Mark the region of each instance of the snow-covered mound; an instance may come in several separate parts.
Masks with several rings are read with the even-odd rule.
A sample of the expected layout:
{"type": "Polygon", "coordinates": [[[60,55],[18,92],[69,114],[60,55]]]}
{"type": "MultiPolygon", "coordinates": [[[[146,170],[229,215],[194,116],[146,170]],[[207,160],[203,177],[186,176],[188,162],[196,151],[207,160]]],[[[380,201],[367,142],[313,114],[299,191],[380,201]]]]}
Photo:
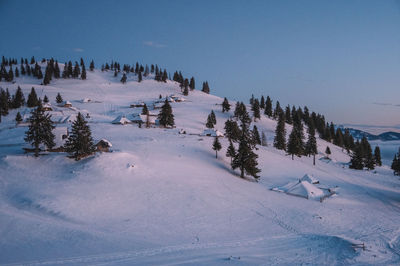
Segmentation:
{"type": "MultiPolygon", "coordinates": [[[[211,110],[215,112],[217,120],[216,128],[223,129],[225,121],[233,115],[233,111],[221,113],[222,98],[193,90],[184,98],[176,82],[156,82],[151,75],[138,84],[136,77],[129,73],[126,85],[110,72],[87,72],[87,80],[64,79],[52,80],[48,86],[39,86],[40,80],[24,76],[16,79],[16,84],[1,82],[0,86],[14,92],[19,85],[26,97],[33,85],[39,97],[49,96],[52,115],[62,139],[62,132],[69,128],[80,111],[88,121],[95,140],[105,139],[112,144],[112,152],[103,152],[77,162],[66,157],[65,153],[52,153],[35,158],[24,152],[24,133],[27,129],[26,122],[16,126],[14,119],[18,110],[24,118],[29,117],[29,108],[12,109],[0,124],[0,264],[15,263],[81,265],[105,264],[110,265],[149,265],[172,264],[213,265],[223,264],[262,265],[280,264],[287,265],[309,264],[330,265],[340,264],[377,265],[399,265],[400,184],[387,167],[380,167],[374,172],[348,170],[349,156],[339,148],[318,138],[318,159],[325,156],[324,152],[328,144],[332,152],[329,163],[317,159],[314,167],[312,157],[292,158],[272,147],[276,122],[264,116],[256,123],[258,130],[266,134],[268,145],[257,149],[259,166],[262,171],[259,183],[242,179],[230,168],[230,158],[225,156],[229,141],[221,136],[222,149],[216,158],[212,148],[213,138],[199,136],[204,132],[206,119],[211,110]],[[157,101],[160,95],[170,98],[177,128],[163,129],[155,126],[148,128],[132,122],[124,126],[111,123],[118,117],[123,122],[142,110],[134,103],[147,103],[152,116],[158,113],[157,101]],[[339,187],[337,195],[322,202],[302,199],[271,191],[271,187],[296,180],[297,187],[292,190],[308,197],[319,197],[322,190],[314,184],[313,176],[328,187],[339,187]],[[69,105],[59,105],[54,101],[58,92],[69,105]],[[366,250],[354,250],[352,244],[365,243],[366,250]],[[303,173],[309,173],[308,177],[298,182],[303,173]]],[[[292,127],[287,125],[288,135],[292,127]]]]}

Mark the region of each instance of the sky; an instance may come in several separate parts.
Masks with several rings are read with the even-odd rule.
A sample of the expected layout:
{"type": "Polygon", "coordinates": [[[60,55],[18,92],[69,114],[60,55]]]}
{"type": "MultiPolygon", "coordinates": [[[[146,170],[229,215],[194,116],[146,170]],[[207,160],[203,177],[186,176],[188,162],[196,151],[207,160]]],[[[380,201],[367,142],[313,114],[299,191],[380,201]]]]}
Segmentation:
{"type": "Polygon", "coordinates": [[[61,62],[83,58],[87,61],[94,59],[97,68],[106,61],[116,60],[122,64],[132,64],[138,61],[144,64],[158,64],[172,73],[180,69],[185,77],[195,76],[198,90],[204,80],[208,81],[212,94],[235,100],[247,101],[253,93],[256,97],[269,95],[274,101],[279,100],[282,105],[308,106],[310,110],[324,114],[328,120],[338,124],[400,125],[400,0],[366,0],[326,1],[322,0],[282,1],[197,1],[181,0],[159,1],[88,1],[46,1],[0,0],[0,31],[3,37],[0,43],[0,56],[17,57],[55,58],[61,62]]]}

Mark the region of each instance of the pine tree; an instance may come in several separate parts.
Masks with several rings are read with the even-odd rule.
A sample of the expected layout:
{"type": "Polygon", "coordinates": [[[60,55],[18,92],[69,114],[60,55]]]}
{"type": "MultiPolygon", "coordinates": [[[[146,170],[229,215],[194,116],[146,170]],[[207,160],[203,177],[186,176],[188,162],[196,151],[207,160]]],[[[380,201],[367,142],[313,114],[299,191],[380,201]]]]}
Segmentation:
{"type": "Polygon", "coordinates": [[[56,97],[56,102],[60,104],[61,103],[63,102],[63,99],[60,93],[58,93],[56,97]]]}
{"type": "Polygon", "coordinates": [[[17,123],[18,124],[22,122],[22,117],[19,111],[16,116],[15,120],[17,123]]]}
{"type": "Polygon", "coordinates": [[[213,119],[211,115],[212,114],[208,115],[206,123],[206,127],[212,129],[210,128],[214,128],[214,126],[213,119]]]}
{"type": "Polygon", "coordinates": [[[338,127],[335,134],[334,143],[334,144],[340,147],[343,147],[344,145],[344,137],[341,129],[339,128],[338,127]]]}
{"type": "Polygon", "coordinates": [[[255,119],[260,119],[260,106],[259,101],[258,99],[254,99],[253,101],[252,108],[254,119],[255,122],[257,120],[255,119]]]}
{"type": "Polygon", "coordinates": [[[269,96],[268,95],[265,103],[265,107],[264,114],[268,116],[268,117],[272,117],[272,102],[269,96]]]}
{"type": "Polygon", "coordinates": [[[211,119],[213,124],[216,125],[217,123],[216,117],[214,111],[212,110],[210,114],[211,119]]]}
{"type": "Polygon", "coordinates": [[[231,158],[231,165],[232,163],[233,158],[236,156],[236,151],[231,139],[229,139],[230,144],[229,145],[227,149],[226,156],[231,158]]]}
{"type": "Polygon", "coordinates": [[[273,115],[274,119],[279,118],[280,113],[283,113],[283,111],[281,107],[280,108],[280,104],[278,100],[276,103],[276,105],[273,115]]]}
{"type": "Polygon", "coordinates": [[[350,168],[358,170],[362,170],[364,166],[363,161],[363,154],[361,145],[358,141],[356,142],[354,150],[351,155],[351,159],[349,167],[350,168]]]}
{"type": "Polygon", "coordinates": [[[39,148],[40,144],[44,144],[48,149],[52,149],[55,145],[54,141],[55,137],[52,131],[55,128],[51,119],[51,115],[44,113],[41,103],[39,101],[38,107],[31,111],[31,116],[28,120],[29,124],[29,128],[25,135],[25,141],[29,143],[34,147],[35,151],[35,156],[38,157],[39,153],[39,148]]]}
{"type": "Polygon", "coordinates": [[[196,89],[195,88],[195,81],[194,77],[191,77],[189,85],[189,88],[192,90],[196,89]]]}
{"type": "Polygon", "coordinates": [[[46,96],[48,95],[45,95],[43,101],[44,103],[48,103],[49,101],[48,97],[46,96]]]}
{"type": "Polygon", "coordinates": [[[366,137],[363,137],[361,144],[363,147],[362,149],[364,154],[363,158],[364,166],[369,170],[373,170],[375,167],[375,163],[371,147],[366,137]]]}
{"type": "Polygon", "coordinates": [[[95,146],[94,146],[90,128],[87,124],[87,122],[84,118],[82,114],[79,112],[76,119],[73,123],[71,133],[69,136],[65,145],[65,149],[75,160],[79,160],[94,153],[95,151],[95,146]]]}
{"type": "Polygon", "coordinates": [[[313,122],[310,122],[308,128],[308,138],[307,142],[305,146],[305,154],[309,156],[312,155],[313,157],[313,165],[315,165],[315,156],[318,152],[317,147],[317,143],[315,135],[315,130],[313,122]]]}
{"type": "Polygon", "coordinates": [[[285,118],[283,113],[280,113],[275,132],[274,143],[274,147],[281,150],[286,150],[286,137],[285,122],[285,118]]]}
{"type": "Polygon", "coordinates": [[[254,125],[253,128],[252,133],[253,137],[253,141],[254,145],[261,145],[261,141],[260,136],[258,129],[256,125],[254,125]]]}
{"type": "Polygon", "coordinates": [[[188,86],[184,85],[183,95],[186,96],[189,94],[189,89],[188,85],[186,85],[188,86]]]}
{"type": "Polygon", "coordinates": [[[227,121],[226,119],[224,130],[225,128],[225,133],[226,137],[235,142],[239,140],[241,132],[236,121],[233,121],[229,119],[227,121]]]}
{"type": "Polygon", "coordinates": [[[291,124],[293,123],[292,114],[290,108],[290,106],[288,105],[285,110],[285,113],[286,123],[291,124]]]}
{"type": "Polygon", "coordinates": [[[33,86],[29,95],[28,94],[27,106],[30,107],[34,107],[38,105],[38,100],[37,95],[33,86]]]}
{"type": "Polygon", "coordinates": [[[127,79],[127,77],[125,73],[123,73],[123,75],[120,81],[124,84],[126,83],[127,79]]]}
{"type": "Polygon", "coordinates": [[[331,156],[331,151],[329,146],[327,146],[325,152],[325,154],[329,157],[330,154],[331,156]]]}
{"type": "Polygon", "coordinates": [[[222,105],[222,110],[223,114],[225,112],[229,112],[230,108],[230,104],[227,98],[225,97],[223,102],[222,105]]]}
{"type": "Polygon", "coordinates": [[[374,159],[377,166],[382,166],[381,155],[380,149],[379,146],[376,146],[374,150],[374,159]]]}
{"type": "Polygon", "coordinates": [[[219,143],[218,137],[216,137],[214,138],[213,147],[212,147],[214,151],[215,149],[216,154],[216,158],[218,158],[218,156],[217,152],[220,150],[221,150],[222,147],[220,141],[219,143]]]}
{"type": "Polygon", "coordinates": [[[13,107],[15,108],[19,108],[25,104],[25,100],[24,95],[20,87],[18,86],[17,90],[16,91],[15,95],[13,99],[13,107]]]}
{"type": "Polygon", "coordinates": [[[210,93],[210,89],[207,81],[205,82],[203,82],[202,92],[209,94],[210,93]]]}
{"type": "Polygon", "coordinates": [[[82,68],[81,77],[82,80],[86,80],[87,75],[86,77],[86,71],[85,66],[86,65],[82,64],[82,68]]]}
{"type": "Polygon", "coordinates": [[[301,121],[297,119],[293,121],[293,125],[291,133],[289,137],[288,145],[287,146],[287,150],[288,154],[292,155],[292,160],[294,159],[294,155],[301,157],[302,154],[304,154],[304,144],[303,140],[304,138],[303,133],[303,129],[301,121]]]}
{"type": "Polygon", "coordinates": [[[268,146],[267,139],[264,131],[262,131],[261,144],[261,146],[266,146],[264,147],[268,146]]]}
{"type": "Polygon", "coordinates": [[[145,115],[149,114],[149,112],[146,104],[145,103],[142,109],[142,113],[140,114],[145,115]]]}
{"type": "Polygon", "coordinates": [[[138,82],[140,83],[142,80],[142,74],[140,71],[138,74],[138,82]]]}
{"type": "Polygon", "coordinates": [[[94,71],[95,66],[94,65],[94,61],[92,60],[90,64],[90,71],[94,71]]]}
{"type": "Polygon", "coordinates": [[[237,152],[232,162],[232,166],[233,170],[239,168],[241,173],[240,176],[244,178],[245,173],[250,175],[257,180],[259,178],[258,174],[260,171],[257,166],[259,165],[257,161],[258,155],[252,151],[252,143],[251,136],[248,129],[246,124],[242,123],[241,132],[241,136],[239,140],[239,147],[237,152]]]}
{"type": "Polygon", "coordinates": [[[162,107],[160,112],[158,116],[159,122],[161,126],[168,127],[168,126],[173,127],[174,125],[174,117],[172,111],[172,109],[167,99],[166,99],[164,104],[162,107]]]}
{"type": "Polygon", "coordinates": [[[260,108],[263,109],[265,108],[265,100],[264,96],[261,96],[260,104],[260,108]]]}
{"type": "Polygon", "coordinates": [[[0,119],[2,114],[4,116],[8,115],[9,105],[8,97],[6,91],[4,91],[1,87],[0,90],[0,114],[1,112],[0,119]]]}
{"type": "Polygon", "coordinates": [[[394,158],[392,162],[391,168],[394,172],[394,175],[400,175],[400,148],[398,153],[394,155],[394,158]]]}

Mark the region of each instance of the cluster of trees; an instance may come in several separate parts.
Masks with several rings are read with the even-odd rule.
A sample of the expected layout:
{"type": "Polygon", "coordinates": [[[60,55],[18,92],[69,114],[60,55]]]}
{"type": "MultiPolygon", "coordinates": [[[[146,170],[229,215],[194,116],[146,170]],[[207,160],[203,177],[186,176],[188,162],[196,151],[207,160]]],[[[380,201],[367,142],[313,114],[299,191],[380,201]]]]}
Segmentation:
{"type": "Polygon", "coordinates": [[[354,169],[361,170],[365,168],[371,170],[375,168],[375,165],[382,165],[380,151],[379,147],[377,146],[374,151],[374,155],[372,152],[372,149],[370,144],[365,136],[361,139],[361,141],[356,142],[351,155],[350,168],[354,169]]]}
{"type": "MultiPolygon", "coordinates": [[[[1,65],[0,70],[0,82],[3,78],[6,81],[13,81],[15,77],[19,77],[21,75],[33,76],[39,79],[43,79],[42,85],[48,85],[53,78],[81,78],[82,80],[86,79],[86,70],[84,62],[81,57],[79,65],[77,61],[73,67],[71,60],[65,64],[62,74],[59,67],[58,61],[52,58],[48,60],[42,59],[41,63],[47,63],[44,76],[40,66],[33,56],[29,63],[26,58],[21,58],[19,67],[16,59],[7,59],[3,56],[1,65]],[[7,72],[6,66],[10,67],[7,72]],[[15,69],[13,71],[13,65],[15,65],[15,69]]],[[[90,70],[93,71],[94,67],[94,63],[92,59],[90,66],[90,70]]]]}
{"type": "MultiPolygon", "coordinates": [[[[44,112],[41,101],[39,100],[38,106],[32,110],[30,118],[28,119],[29,127],[25,134],[25,141],[31,144],[34,148],[34,155],[39,157],[40,146],[43,145],[50,150],[55,146],[55,136],[52,132],[55,127],[51,119],[51,115],[44,112]]],[[[78,160],[94,153],[95,152],[95,148],[91,134],[91,130],[86,121],[81,113],[78,113],[77,119],[72,125],[72,129],[64,146],[65,151],[67,151],[73,159],[78,160]]]]}
{"type": "Polygon", "coordinates": [[[397,154],[396,153],[392,162],[391,168],[394,172],[394,175],[400,175],[400,148],[397,154]]]}

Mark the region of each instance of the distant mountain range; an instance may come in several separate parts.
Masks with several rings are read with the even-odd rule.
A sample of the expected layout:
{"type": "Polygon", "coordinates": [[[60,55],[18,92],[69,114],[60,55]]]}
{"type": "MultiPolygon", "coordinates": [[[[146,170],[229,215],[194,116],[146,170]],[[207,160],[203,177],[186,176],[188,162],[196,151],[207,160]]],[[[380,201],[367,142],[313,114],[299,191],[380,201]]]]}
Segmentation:
{"type": "Polygon", "coordinates": [[[400,133],[391,131],[386,132],[376,135],[357,129],[342,126],[338,126],[344,131],[347,128],[352,136],[356,139],[360,139],[365,136],[368,140],[374,140],[389,141],[393,141],[400,140],[400,133]]]}

